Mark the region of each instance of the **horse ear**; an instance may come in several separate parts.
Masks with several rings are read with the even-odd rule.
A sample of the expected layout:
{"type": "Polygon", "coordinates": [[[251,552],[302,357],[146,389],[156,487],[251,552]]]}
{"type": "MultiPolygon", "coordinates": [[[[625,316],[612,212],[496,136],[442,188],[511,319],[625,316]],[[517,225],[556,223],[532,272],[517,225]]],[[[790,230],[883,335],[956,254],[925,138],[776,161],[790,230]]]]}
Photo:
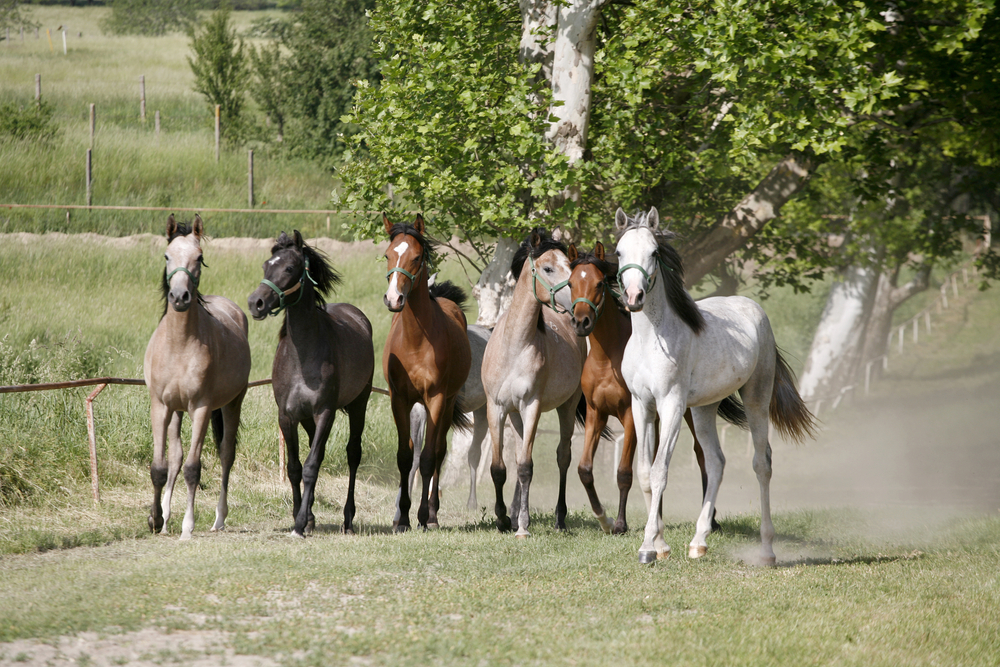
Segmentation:
{"type": "Polygon", "coordinates": [[[196,239],[200,241],[204,233],[204,229],[202,220],[198,214],[196,214],[192,225],[192,231],[196,239]]]}
{"type": "Polygon", "coordinates": [[[659,225],[659,216],[658,211],[655,206],[651,208],[646,217],[646,221],[651,230],[657,230],[659,225]]]}
{"type": "Polygon", "coordinates": [[[616,228],[620,231],[626,227],[628,223],[627,216],[620,206],[615,213],[615,222],[616,228]]]}
{"type": "Polygon", "coordinates": [[[382,212],[384,228],[387,235],[391,233],[393,225],[390,221],[386,213],[384,211],[382,212]]]}
{"type": "Polygon", "coordinates": [[[425,223],[421,213],[417,213],[413,226],[420,235],[424,235],[425,231],[425,223]]]}
{"type": "Polygon", "coordinates": [[[177,224],[173,215],[174,214],[170,214],[167,221],[166,235],[169,240],[172,235],[176,232],[177,228],[177,224]]]}
{"type": "Polygon", "coordinates": [[[570,244],[567,251],[567,255],[568,259],[572,262],[576,260],[579,256],[579,254],[575,244],[570,244]]]}
{"type": "Polygon", "coordinates": [[[605,258],[605,248],[601,242],[597,242],[594,249],[594,254],[597,259],[603,261],[605,258]]]}
{"type": "Polygon", "coordinates": [[[530,247],[534,248],[538,248],[542,241],[541,235],[537,229],[534,229],[530,234],[529,239],[529,243],[530,247]]]}
{"type": "Polygon", "coordinates": [[[301,249],[304,245],[304,241],[302,236],[299,230],[293,230],[293,235],[295,244],[297,248],[301,249]]]}

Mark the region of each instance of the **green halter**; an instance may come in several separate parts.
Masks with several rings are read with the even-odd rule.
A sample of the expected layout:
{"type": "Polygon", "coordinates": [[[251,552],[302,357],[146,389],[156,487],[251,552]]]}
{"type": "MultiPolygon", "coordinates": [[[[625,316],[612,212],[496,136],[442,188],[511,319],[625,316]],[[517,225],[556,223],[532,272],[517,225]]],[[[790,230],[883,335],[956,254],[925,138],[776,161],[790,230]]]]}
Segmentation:
{"type": "MultiPolygon", "coordinates": [[[[635,269],[639,271],[647,281],[647,291],[652,289],[655,284],[657,275],[655,267],[652,274],[646,272],[644,268],[637,264],[627,264],[620,267],[617,274],[619,286],[624,290],[624,284],[622,281],[622,274],[629,269],[635,269]]],[[[663,270],[668,271],[672,271],[671,267],[667,266],[659,256],[656,256],[656,265],[663,270]]]]}
{"type": "Polygon", "coordinates": [[[414,283],[417,276],[425,266],[425,255],[421,253],[421,258],[415,273],[411,273],[401,267],[395,267],[387,271],[386,278],[388,281],[392,274],[397,272],[402,274],[414,283]]]}
{"type": "Polygon", "coordinates": [[[169,284],[172,278],[175,274],[179,272],[183,272],[188,275],[194,286],[196,289],[199,285],[199,277],[197,277],[193,274],[185,267],[178,267],[169,273],[166,279],[168,284],[169,284]]]}
{"type": "Polygon", "coordinates": [[[278,296],[279,300],[279,306],[268,311],[269,316],[277,316],[281,311],[290,306],[295,306],[301,301],[304,291],[302,290],[303,284],[306,278],[314,285],[318,285],[309,273],[309,258],[304,256],[304,270],[301,278],[295,286],[283,291],[276,284],[265,278],[261,280],[261,284],[265,285],[272,289],[278,296]],[[299,292],[298,298],[293,303],[286,303],[285,297],[296,292],[299,292]]]}
{"type": "Polygon", "coordinates": [[[531,270],[533,295],[538,302],[549,306],[554,312],[561,313],[568,313],[569,311],[558,305],[555,296],[557,292],[569,284],[569,279],[552,286],[539,274],[535,266],[533,259],[529,253],[528,257],[531,270]],[[549,292],[549,301],[544,301],[537,298],[536,281],[540,283],[549,292]]]}
{"type": "Polygon", "coordinates": [[[595,312],[595,320],[601,316],[603,309],[608,297],[606,293],[607,289],[607,283],[603,283],[601,292],[604,297],[598,305],[585,297],[579,297],[573,300],[571,307],[571,310],[575,309],[575,304],[582,302],[590,306],[595,312]]]}

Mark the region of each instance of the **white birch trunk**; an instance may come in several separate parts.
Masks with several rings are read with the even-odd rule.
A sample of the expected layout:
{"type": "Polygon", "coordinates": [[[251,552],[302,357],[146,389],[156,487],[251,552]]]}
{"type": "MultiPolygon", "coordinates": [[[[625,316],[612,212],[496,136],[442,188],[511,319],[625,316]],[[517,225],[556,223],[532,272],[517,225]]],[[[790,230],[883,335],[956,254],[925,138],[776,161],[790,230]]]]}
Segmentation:
{"type": "Polygon", "coordinates": [[[798,388],[804,400],[811,401],[830,398],[843,387],[853,382],[861,362],[861,351],[878,281],[878,272],[872,267],[851,266],[843,274],[842,278],[834,283],[831,289],[812,343],[798,388]]]}
{"type": "Polygon", "coordinates": [[[511,302],[515,283],[510,268],[513,257],[519,245],[518,241],[508,238],[500,238],[496,245],[493,258],[484,270],[473,290],[473,296],[479,304],[479,313],[476,324],[489,328],[494,327],[500,315],[507,310],[511,302]]]}

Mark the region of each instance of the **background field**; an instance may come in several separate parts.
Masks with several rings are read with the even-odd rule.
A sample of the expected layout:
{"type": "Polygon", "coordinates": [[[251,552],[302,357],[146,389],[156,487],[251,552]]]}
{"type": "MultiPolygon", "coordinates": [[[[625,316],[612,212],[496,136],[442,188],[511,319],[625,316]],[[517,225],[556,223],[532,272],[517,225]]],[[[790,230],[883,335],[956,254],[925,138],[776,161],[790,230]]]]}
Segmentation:
{"type": "MultiPolygon", "coordinates": [[[[384,397],[372,395],[364,439],[355,538],[339,535],[345,491],[345,420],[337,420],[318,487],[316,535],[304,542],[289,538],[291,493],[278,465],[276,414],[269,387],[249,390],[233,476],[227,533],[209,534],[219,483],[218,459],[208,446],[193,542],[149,536],[151,438],[146,389],[112,385],[95,401],[102,501],[91,502],[84,409],[85,389],[0,396],[0,664],[160,665],[503,664],[997,665],[1000,661],[1000,432],[1000,299],[968,289],[902,357],[893,351],[888,372],[867,397],[860,388],[835,412],[823,411],[821,436],[801,447],[775,440],[773,492],[778,568],[756,568],[759,497],[745,434],[730,429],[725,433],[726,475],[718,501],[723,531],[710,537],[708,557],[694,562],[683,557],[700,501],[700,485],[688,434],[681,435],[665,497],[666,535],[676,555],[650,569],[635,563],[645,512],[637,490],[630,499],[630,534],[617,539],[600,533],[572,464],[569,483],[569,532],[552,531],[555,485],[553,419],[544,420],[535,458],[532,539],[520,542],[493,529],[493,484],[480,485],[478,508],[466,510],[466,484],[445,489],[440,532],[390,535],[395,473],[395,436],[384,397]]],[[[152,40],[103,37],[96,29],[102,8],[34,7],[42,37],[0,46],[0,100],[32,104],[34,72],[43,74],[43,96],[54,105],[61,132],[50,145],[0,142],[0,203],[84,203],[83,155],[87,146],[87,103],[98,103],[95,204],[242,207],[246,199],[245,150],[227,149],[219,166],[213,160],[211,116],[190,87],[186,38],[176,35],[152,40]],[[149,122],[138,120],[138,75],[146,74],[149,122]],[[69,56],[61,54],[60,23],[69,27],[69,56]],[[153,136],[153,110],[163,111],[163,135],[153,136]],[[44,27],[53,28],[56,53],[50,53],[44,27]]],[[[0,210],[0,385],[104,375],[141,377],[142,353],[160,315],[164,214],[28,212],[0,210]]],[[[323,216],[281,217],[208,215],[203,289],[246,305],[276,232],[299,227],[310,239],[326,231],[323,216]]],[[[320,242],[346,280],[335,298],[358,304],[374,324],[377,359],[391,320],[381,301],[385,280],[379,245],[320,242]]],[[[327,208],[334,178],[309,164],[262,151],[257,157],[258,198],[272,207],[327,208]]],[[[797,372],[826,298],[823,285],[807,296],[776,289],[764,306],[797,372]]],[[[269,376],[279,320],[249,323],[254,380],[269,376]]],[[[595,468],[599,491],[614,512],[612,445],[603,444],[595,468]]],[[[934,297],[931,291],[909,302],[896,317],[908,318],[934,297]]],[[[441,276],[470,286],[457,262],[444,262],[441,276]]],[[[333,219],[330,236],[343,235],[342,220],[333,219]]],[[[261,14],[236,13],[242,27],[261,14]]]]}

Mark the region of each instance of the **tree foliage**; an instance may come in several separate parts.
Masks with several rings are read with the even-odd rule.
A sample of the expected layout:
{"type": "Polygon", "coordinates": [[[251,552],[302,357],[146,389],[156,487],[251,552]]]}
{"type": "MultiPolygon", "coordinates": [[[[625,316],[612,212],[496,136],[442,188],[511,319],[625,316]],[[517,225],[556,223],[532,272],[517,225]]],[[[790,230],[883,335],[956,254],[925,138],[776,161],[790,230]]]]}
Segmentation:
{"type": "Polygon", "coordinates": [[[221,106],[222,132],[229,139],[238,140],[243,133],[243,113],[249,79],[248,59],[246,46],[230,23],[230,9],[224,8],[214,12],[201,30],[191,32],[191,47],[193,54],[187,58],[195,78],[194,90],[203,95],[213,113],[216,105],[221,106]]]}
{"type": "Polygon", "coordinates": [[[101,31],[108,34],[127,35],[161,36],[171,32],[179,32],[188,30],[197,23],[197,10],[201,3],[196,0],[109,0],[111,11],[100,23],[101,31]]]}

